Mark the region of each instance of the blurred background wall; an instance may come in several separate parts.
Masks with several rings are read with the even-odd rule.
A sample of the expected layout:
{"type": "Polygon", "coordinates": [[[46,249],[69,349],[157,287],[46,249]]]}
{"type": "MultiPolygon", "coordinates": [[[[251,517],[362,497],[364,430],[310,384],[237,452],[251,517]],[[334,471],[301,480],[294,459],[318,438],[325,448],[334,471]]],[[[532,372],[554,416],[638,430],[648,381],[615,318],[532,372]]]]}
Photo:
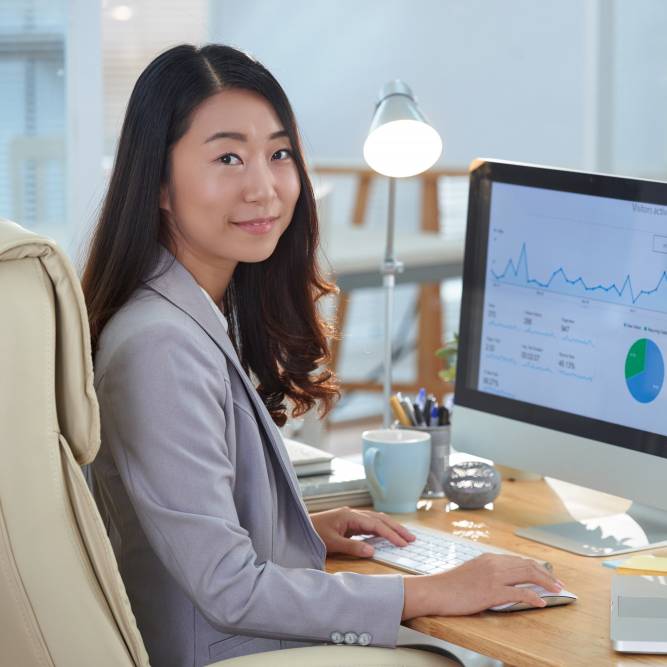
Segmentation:
{"type": "MultiPolygon", "coordinates": [[[[159,52],[178,43],[225,42],[250,52],[264,63],[282,83],[294,106],[310,164],[364,168],[361,151],[378,91],[387,80],[401,78],[412,87],[426,116],[442,135],[445,149],[438,166],[464,170],[474,157],[484,156],[667,180],[667,4],[662,0],[532,0],[289,0],[100,0],[0,0],[0,214],[56,239],[78,263],[108,178],[127,99],[140,70],[159,52]]],[[[382,302],[379,289],[359,289],[352,294],[339,370],[344,379],[366,378],[380,363],[382,302]]],[[[353,221],[355,178],[339,178],[327,183],[316,177],[316,184],[332,188],[327,207],[328,234],[353,221]]],[[[441,185],[442,229],[460,236],[465,228],[465,185],[441,185]]],[[[397,221],[400,232],[411,233],[419,228],[419,183],[407,181],[398,184],[397,221]]],[[[458,328],[459,279],[441,283],[444,340],[458,328]]],[[[408,322],[401,335],[414,341],[417,327],[409,324],[417,293],[414,285],[401,285],[397,291],[396,320],[408,322]]],[[[378,179],[371,190],[365,225],[382,228],[386,212],[386,184],[378,179]]],[[[342,403],[335,418],[353,418],[378,410],[377,395],[361,395],[342,403]]],[[[409,344],[394,373],[398,380],[414,377],[414,353],[409,344]]]]}

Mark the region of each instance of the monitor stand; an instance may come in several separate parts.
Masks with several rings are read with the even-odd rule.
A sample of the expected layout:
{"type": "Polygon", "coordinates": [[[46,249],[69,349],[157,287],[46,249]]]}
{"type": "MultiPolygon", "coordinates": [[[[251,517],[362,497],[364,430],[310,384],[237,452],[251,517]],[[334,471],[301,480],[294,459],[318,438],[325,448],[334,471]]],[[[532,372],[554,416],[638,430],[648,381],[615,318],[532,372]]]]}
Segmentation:
{"type": "Polygon", "coordinates": [[[522,528],[515,531],[516,535],[584,556],[610,556],[652,548],[667,546],[667,512],[637,503],[633,503],[626,513],[606,516],[586,520],[522,528]]]}

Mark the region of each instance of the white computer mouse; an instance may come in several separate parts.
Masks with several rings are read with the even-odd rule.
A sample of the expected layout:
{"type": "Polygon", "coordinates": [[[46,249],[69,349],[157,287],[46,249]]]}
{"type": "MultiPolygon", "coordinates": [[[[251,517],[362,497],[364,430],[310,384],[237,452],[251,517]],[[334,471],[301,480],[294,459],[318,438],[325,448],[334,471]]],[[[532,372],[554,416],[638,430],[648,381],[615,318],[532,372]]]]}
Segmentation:
{"type": "MultiPolygon", "coordinates": [[[[577,599],[576,595],[564,589],[556,593],[545,589],[539,586],[531,584],[519,584],[518,587],[525,587],[529,588],[538,594],[541,598],[545,600],[547,607],[569,604],[573,602],[577,599]]],[[[532,609],[540,609],[540,607],[536,607],[524,602],[511,602],[491,607],[490,611],[504,612],[525,610],[532,609]]]]}

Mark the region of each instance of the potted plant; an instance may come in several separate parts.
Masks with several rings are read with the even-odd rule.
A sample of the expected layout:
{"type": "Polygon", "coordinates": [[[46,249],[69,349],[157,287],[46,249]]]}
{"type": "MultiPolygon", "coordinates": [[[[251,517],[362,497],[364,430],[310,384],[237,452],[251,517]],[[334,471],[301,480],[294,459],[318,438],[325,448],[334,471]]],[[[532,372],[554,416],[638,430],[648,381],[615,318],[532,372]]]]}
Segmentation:
{"type": "Polygon", "coordinates": [[[456,368],[458,348],[458,334],[455,333],[453,340],[448,342],[442,347],[435,351],[436,356],[444,361],[444,368],[437,373],[443,381],[453,386],[455,382],[456,368]]]}

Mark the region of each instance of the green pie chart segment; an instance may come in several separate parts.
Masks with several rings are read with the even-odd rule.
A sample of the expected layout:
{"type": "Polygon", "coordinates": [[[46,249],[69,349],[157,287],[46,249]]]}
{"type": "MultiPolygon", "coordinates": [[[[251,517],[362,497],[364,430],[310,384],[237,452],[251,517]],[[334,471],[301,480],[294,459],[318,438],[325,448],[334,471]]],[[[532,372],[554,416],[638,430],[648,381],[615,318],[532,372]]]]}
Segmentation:
{"type": "Polygon", "coordinates": [[[642,338],[633,344],[627,354],[625,366],[625,377],[628,390],[635,400],[641,403],[650,403],[657,397],[661,390],[664,380],[664,360],[659,348],[651,339],[642,338]]]}

